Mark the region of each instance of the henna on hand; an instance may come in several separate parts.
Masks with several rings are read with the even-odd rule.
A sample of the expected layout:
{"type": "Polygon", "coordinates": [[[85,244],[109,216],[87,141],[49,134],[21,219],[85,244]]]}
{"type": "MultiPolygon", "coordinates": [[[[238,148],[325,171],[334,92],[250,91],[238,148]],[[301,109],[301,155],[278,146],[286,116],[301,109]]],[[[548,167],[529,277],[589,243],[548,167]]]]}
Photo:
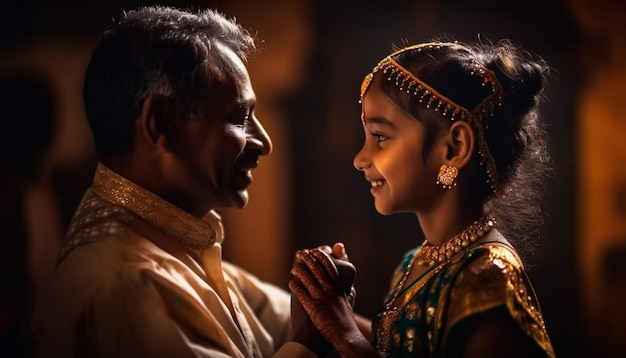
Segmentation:
{"type": "Polygon", "coordinates": [[[303,345],[313,352],[319,357],[325,357],[333,349],[332,345],[328,342],[315,326],[304,309],[300,302],[296,297],[291,297],[291,319],[293,335],[292,340],[303,345]]]}
{"type": "Polygon", "coordinates": [[[352,307],[345,289],[340,282],[337,268],[328,254],[318,249],[302,250],[296,253],[296,259],[291,272],[293,276],[289,286],[294,296],[301,302],[302,306],[315,325],[326,339],[334,345],[339,344],[349,336],[360,333],[353,317],[352,307]]]}
{"type": "Polygon", "coordinates": [[[325,245],[318,246],[319,249],[329,255],[337,268],[342,287],[343,287],[348,295],[352,307],[354,307],[356,296],[356,290],[354,284],[356,273],[356,269],[349,259],[343,243],[337,242],[332,247],[325,245]]]}

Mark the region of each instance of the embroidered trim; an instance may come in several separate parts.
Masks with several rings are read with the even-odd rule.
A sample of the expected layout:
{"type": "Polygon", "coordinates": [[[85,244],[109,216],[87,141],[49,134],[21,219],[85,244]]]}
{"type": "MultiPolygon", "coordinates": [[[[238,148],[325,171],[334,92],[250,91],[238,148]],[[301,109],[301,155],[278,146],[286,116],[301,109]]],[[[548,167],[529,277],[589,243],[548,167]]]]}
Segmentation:
{"type": "Polygon", "coordinates": [[[110,202],[131,211],[169,236],[173,237],[183,245],[196,250],[221,240],[214,227],[209,223],[193,216],[127,179],[114,172],[100,162],[97,167],[93,182],[92,189],[95,193],[110,202]]]}

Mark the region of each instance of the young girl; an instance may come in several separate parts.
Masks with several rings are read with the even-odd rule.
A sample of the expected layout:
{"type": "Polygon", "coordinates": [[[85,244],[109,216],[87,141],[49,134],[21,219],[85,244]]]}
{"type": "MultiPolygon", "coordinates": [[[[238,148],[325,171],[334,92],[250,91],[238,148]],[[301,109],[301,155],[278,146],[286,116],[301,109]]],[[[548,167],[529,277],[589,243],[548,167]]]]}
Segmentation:
{"type": "Polygon", "coordinates": [[[370,183],[377,211],[384,215],[400,212],[415,212],[426,240],[403,257],[391,281],[391,289],[370,327],[352,313],[349,300],[332,259],[322,249],[302,250],[297,253],[289,286],[318,329],[343,357],[445,356],[450,357],[519,357],[555,356],[537,300],[516,249],[527,240],[540,219],[536,203],[541,182],[549,169],[544,130],[538,116],[538,108],[548,72],[547,64],[506,41],[493,45],[432,42],[405,47],[384,58],[365,78],[361,86],[362,122],[366,137],[363,147],[354,160],[354,165],[370,183]]]}

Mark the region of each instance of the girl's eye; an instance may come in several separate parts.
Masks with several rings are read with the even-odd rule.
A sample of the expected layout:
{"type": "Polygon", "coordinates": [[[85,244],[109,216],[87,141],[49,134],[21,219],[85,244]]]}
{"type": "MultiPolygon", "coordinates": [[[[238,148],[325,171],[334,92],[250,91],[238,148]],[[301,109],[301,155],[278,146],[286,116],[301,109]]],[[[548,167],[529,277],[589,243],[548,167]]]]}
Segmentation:
{"type": "Polygon", "coordinates": [[[374,135],[376,138],[378,142],[382,142],[387,140],[388,138],[387,136],[380,134],[374,134],[374,135]]]}

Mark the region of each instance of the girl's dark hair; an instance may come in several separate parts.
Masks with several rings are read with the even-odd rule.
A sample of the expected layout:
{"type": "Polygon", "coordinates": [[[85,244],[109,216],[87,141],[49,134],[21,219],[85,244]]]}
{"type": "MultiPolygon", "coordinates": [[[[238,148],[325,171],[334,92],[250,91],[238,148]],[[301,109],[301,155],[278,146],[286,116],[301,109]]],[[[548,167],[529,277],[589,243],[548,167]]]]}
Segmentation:
{"type": "MultiPolygon", "coordinates": [[[[472,193],[476,200],[481,200],[489,212],[497,217],[499,230],[507,237],[515,241],[517,246],[530,248],[530,239],[536,238],[537,228],[542,222],[538,202],[543,193],[544,183],[551,170],[544,126],[539,117],[539,109],[550,68],[545,61],[514,45],[507,39],[494,44],[474,44],[444,43],[440,46],[430,46],[422,48],[418,51],[408,50],[392,56],[394,60],[414,75],[457,104],[471,111],[491,93],[491,88],[484,85],[479,76],[472,74],[476,63],[494,71],[504,90],[501,104],[487,120],[485,137],[489,150],[495,161],[499,182],[499,195],[494,195],[488,183],[485,169],[478,170],[471,181],[472,193]]],[[[400,90],[393,81],[379,81],[382,91],[398,105],[417,119],[425,126],[427,139],[424,145],[424,153],[428,153],[432,147],[434,139],[443,130],[449,128],[451,121],[432,109],[428,109],[411,94],[400,90]]],[[[478,165],[479,159],[476,151],[474,164],[478,165]]]]}
{"type": "Polygon", "coordinates": [[[236,22],[213,10],[206,10],[194,13],[158,5],[125,12],[122,17],[105,28],[93,53],[86,72],[83,92],[87,117],[93,133],[97,151],[101,156],[129,151],[131,147],[135,121],[139,115],[144,100],[151,93],[163,95],[176,101],[189,117],[202,117],[202,101],[216,79],[225,77],[222,55],[214,46],[220,44],[228,47],[243,60],[256,49],[254,38],[236,22]]]}

